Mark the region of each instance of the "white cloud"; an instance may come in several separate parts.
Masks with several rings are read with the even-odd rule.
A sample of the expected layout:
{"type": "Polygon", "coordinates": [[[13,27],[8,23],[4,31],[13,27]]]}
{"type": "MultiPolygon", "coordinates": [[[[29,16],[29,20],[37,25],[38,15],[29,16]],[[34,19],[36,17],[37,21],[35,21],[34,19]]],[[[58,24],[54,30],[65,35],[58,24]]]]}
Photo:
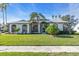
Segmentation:
{"type": "Polygon", "coordinates": [[[65,15],[68,14],[72,15],[77,16],[75,17],[79,18],[79,4],[78,3],[74,4],[76,3],[70,3],[69,6],[69,11],[66,12],[61,15],[65,15]]]}
{"type": "Polygon", "coordinates": [[[27,13],[19,7],[21,7],[21,6],[17,4],[9,4],[9,7],[15,8],[14,13],[9,13],[7,17],[8,18],[8,22],[17,21],[17,20],[28,19],[27,14],[29,13],[27,13]],[[23,17],[24,17],[24,18],[23,19],[23,17]]]}

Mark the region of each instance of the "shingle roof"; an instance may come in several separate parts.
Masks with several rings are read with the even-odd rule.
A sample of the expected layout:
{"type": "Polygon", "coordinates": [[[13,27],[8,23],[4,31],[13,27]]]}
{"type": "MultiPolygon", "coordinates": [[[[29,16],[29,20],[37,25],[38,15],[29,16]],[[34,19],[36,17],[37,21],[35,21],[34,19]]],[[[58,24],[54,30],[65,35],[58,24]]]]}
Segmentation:
{"type": "MultiPolygon", "coordinates": [[[[59,18],[55,19],[51,20],[53,21],[49,21],[48,19],[45,21],[39,21],[40,22],[47,22],[52,23],[50,22],[57,23],[68,23],[68,22],[61,19],[62,18],[59,18]]],[[[24,23],[28,23],[33,22],[33,21],[27,20],[18,20],[20,21],[11,22],[7,24],[16,24],[14,23],[18,24],[19,22],[19,24],[24,23]]],[[[37,21],[35,21],[35,22],[39,22],[37,21]]]]}
{"type": "Polygon", "coordinates": [[[18,20],[20,21],[11,22],[7,24],[14,23],[27,23],[29,21],[24,20],[18,20]]]}
{"type": "MultiPolygon", "coordinates": [[[[24,20],[18,20],[20,21],[11,22],[7,24],[11,24],[15,23],[13,24],[18,23],[16,24],[21,23],[29,23],[34,21],[27,20],[28,21],[24,20]]],[[[40,21],[39,22],[49,22],[49,20],[45,20],[47,21],[40,21]]],[[[38,21],[36,21],[34,22],[38,22],[38,21]]]]}
{"type": "Polygon", "coordinates": [[[59,23],[67,23],[69,21],[65,21],[60,18],[55,18],[57,19],[53,19],[52,22],[59,23]]]}

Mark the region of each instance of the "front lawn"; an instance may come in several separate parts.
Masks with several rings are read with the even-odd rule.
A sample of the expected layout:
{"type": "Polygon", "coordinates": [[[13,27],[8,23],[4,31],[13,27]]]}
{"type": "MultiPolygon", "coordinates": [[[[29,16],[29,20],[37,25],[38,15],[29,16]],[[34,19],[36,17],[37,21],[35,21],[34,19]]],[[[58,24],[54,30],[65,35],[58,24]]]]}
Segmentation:
{"type": "Polygon", "coordinates": [[[43,52],[0,52],[0,56],[79,56],[79,53],[75,52],[70,52],[72,53],[68,52],[55,52],[51,53],[43,52]]]}
{"type": "Polygon", "coordinates": [[[58,45],[60,46],[60,45],[64,46],[67,45],[67,46],[71,45],[76,46],[74,45],[79,45],[79,35],[65,35],[55,36],[44,34],[24,34],[26,35],[18,34],[2,34],[4,35],[0,35],[0,46],[12,46],[10,45],[17,46],[15,45],[20,46],[26,46],[28,45],[33,46],[34,45],[39,46],[43,46],[41,45],[45,46],[49,46],[49,45],[53,46],[56,45],[54,46],[58,45]]]}

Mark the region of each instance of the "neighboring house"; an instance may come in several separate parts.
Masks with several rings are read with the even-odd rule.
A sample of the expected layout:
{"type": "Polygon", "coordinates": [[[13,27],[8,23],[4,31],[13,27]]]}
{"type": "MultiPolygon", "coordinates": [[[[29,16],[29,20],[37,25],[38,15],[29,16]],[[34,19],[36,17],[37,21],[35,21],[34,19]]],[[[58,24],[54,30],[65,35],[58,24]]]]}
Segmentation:
{"type": "Polygon", "coordinates": [[[71,24],[72,22],[72,26],[71,29],[74,31],[79,33],[79,18],[73,18],[71,24]]]}
{"type": "Polygon", "coordinates": [[[63,21],[61,18],[57,18],[52,20],[52,25],[53,23],[57,24],[59,31],[68,31],[68,27],[65,25],[69,23],[67,21],[63,21]]]}
{"type": "Polygon", "coordinates": [[[75,25],[73,29],[74,31],[79,32],[79,23],[75,25]]]}
{"type": "MultiPolygon", "coordinates": [[[[30,21],[22,20],[10,23],[8,23],[8,27],[9,33],[13,33],[15,28],[19,28],[20,30],[16,33],[45,33],[45,29],[47,26],[45,25],[49,24],[47,25],[55,23],[56,24],[57,24],[58,27],[60,31],[63,31],[64,29],[64,24],[67,24],[67,22],[62,20],[63,19],[58,19],[51,21],[48,20],[44,21],[43,22],[40,18],[40,21],[36,20],[37,21],[32,21],[28,20],[30,21]]],[[[65,30],[67,29],[66,27],[65,30]]]]}

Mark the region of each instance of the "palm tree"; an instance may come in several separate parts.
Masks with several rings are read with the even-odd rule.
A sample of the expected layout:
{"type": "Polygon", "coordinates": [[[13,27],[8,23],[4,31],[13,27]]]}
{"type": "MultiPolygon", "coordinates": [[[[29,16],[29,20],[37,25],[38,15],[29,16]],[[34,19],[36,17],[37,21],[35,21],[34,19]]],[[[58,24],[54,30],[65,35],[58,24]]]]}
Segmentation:
{"type": "Polygon", "coordinates": [[[31,12],[33,13],[29,16],[31,16],[30,19],[31,20],[33,21],[35,17],[37,17],[38,14],[35,12],[31,12]]]}
{"type": "Polygon", "coordinates": [[[41,16],[42,20],[45,20],[46,19],[44,15],[40,13],[39,12],[39,16],[41,16]]]}
{"type": "Polygon", "coordinates": [[[30,17],[30,20],[33,21],[38,21],[42,20],[42,21],[47,19],[44,17],[45,16],[40,13],[34,12],[33,11],[30,17]]]}
{"type": "Polygon", "coordinates": [[[5,11],[5,19],[7,25],[7,8],[8,4],[5,4],[5,9],[4,7],[5,11]]]}
{"type": "Polygon", "coordinates": [[[62,20],[66,21],[70,21],[70,15],[64,15],[66,16],[62,16],[62,20]]]}
{"type": "Polygon", "coordinates": [[[0,6],[1,11],[2,10],[3,21],[3,25],[5,24],[5,20],[7,24],[7,13],[6,9],[8,4],[6,3],[1,3],[0,6]]]}
{"type": "Polygon", "coordinates": [[[0,6],[0,8],[2,12],[3,23],[3,27],[2,28],[4,32],[4,28],[8,26],[6,25],[5,24],[5,20],[7,25],[7,13],[6,9],[7,7],[7,3],[1,3],[0,6]]]}

